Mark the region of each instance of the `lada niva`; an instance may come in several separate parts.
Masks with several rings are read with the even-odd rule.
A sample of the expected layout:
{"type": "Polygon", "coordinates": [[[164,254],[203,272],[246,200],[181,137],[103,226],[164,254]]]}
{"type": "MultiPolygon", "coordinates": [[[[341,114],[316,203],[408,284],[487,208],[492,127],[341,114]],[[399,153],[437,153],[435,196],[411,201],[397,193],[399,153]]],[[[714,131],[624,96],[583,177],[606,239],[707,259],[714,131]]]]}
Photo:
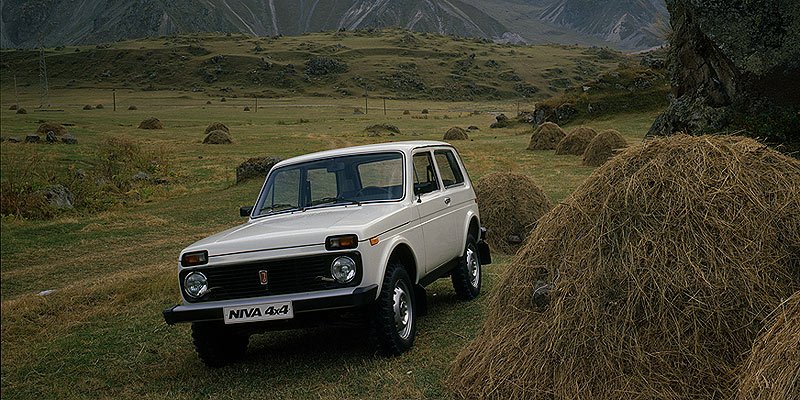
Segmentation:
{"type": "Polygon", "coordinates": [[[195,349],[206,366],[221,366],[233,361],[245,353],[250,335],[267,331],[302,327],[356,313],[372,327],[371,332],[383,353],[394,356],[408,350],[414,343],[418,318],[426,309],[425,286],[440,278],[450,276],[457,298],[471,300],[480,294],[483,267],[492,261],[481,225],[475,193],[459,155],[453,147],[443,142],[413,141],[353,147],[298,156],[276,164],[268,174],[254,206],[241,208],[240,212],[249,222],[199,241],[181,251],[177,275],[183,302],[162,312],[167,324],[190,322],[195,349]]]}

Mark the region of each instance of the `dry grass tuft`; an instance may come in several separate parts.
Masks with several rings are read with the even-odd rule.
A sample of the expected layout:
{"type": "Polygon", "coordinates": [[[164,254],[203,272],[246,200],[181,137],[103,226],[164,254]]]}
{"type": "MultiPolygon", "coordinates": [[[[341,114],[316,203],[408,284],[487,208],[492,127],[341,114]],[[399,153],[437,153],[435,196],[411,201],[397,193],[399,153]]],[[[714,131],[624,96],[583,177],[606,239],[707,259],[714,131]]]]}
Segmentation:
{"type": "Polygon", "coordinates": [[[447,383],[459,398],[543,399],[568,398],[626,399],[633,398],[684,399],[733,397],[737,390],[736,368],[744,359],[774,308],[800,287],[800,161],[785,156],[753,140],[740,137],[692,137],[681,135],[652,141],[628,149],[595,171],[570,197],[546,214],[507,268],[490,303],[485,324],[478,336],[457,356],[447,383]]]}
{"type": "Polygon", "coordinates": [[[589,127],[580,126],[574,129],[556,145],[555,152],[556,155],[576,155],[580,156],[583,155],[590,142],[598,134],[595,130],[589,127]]]}
{"type": "Polygon", "coordinates": [[[509,254],[513,254],[528,236],[535,226],[537,221],[552,208],[550,200],[531,178],[525,175],[513,173],[493,173],[482,178],[476,182],[475,187],[481,218],[482,224],[489,229],[488,238],[492,250],[509,254]]]}
{"type": "Polygon", "coordinates": [[[603,131],[597,134],[591,141],[583,154],[583,165],[596,167],[602,165],[617,153],[617,151],[628,146],[626,140],[618,131],[612,129],[603,131]]]}
{"type": "Polygon", "coordinates": [[[151,117],[144,120],[139,124],[138,129],[146,129],[157,130],[164,129],[164,126],[162,122],[158,119],[154,117],[151,117]]]}
{"type": "Polygon", "coordinates": [[[533,131],[528,148],[528,150],[554,150],[556,146],[567,134],[556,124],[551,122],[545,122],[533,131]]]}
{"type": "Polygon", "coordinates": [[[744,400],[780,400],[797,399],[800,395],[800,291],[797,291],[774,311],[774,321],[755,342],[751,352],[747,359],[742,365],[739,381],[737,399],[744,400]]]}
{"type": "Polygon", "coordinates": [[[205,135],[207,135],[213,131],[219,130],[223,131],[227,133],[231,133],[228,127],[224,124],[220,122],[212,122],[212,123],[208,125],[204,132],[205,135]]]}
{"type": "Polygon", "coordinates": [[[443,140],[469,140],[469,136],[466,130],[462,128],[458,127],[452,127],[443,135],[443,140]]]}

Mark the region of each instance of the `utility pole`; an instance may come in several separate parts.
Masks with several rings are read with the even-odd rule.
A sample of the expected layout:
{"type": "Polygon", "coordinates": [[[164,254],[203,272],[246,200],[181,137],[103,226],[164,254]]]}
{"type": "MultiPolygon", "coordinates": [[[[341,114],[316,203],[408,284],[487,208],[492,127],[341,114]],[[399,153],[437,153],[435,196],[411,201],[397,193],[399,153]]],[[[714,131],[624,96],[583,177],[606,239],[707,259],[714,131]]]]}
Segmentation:
{"type": "Polygon", "coordinates": [[[257,112],[258,108],[258,97],[255,97],[255,112],[257,112]]]}
{"type": "Polygon", "coordinates": [[[112,89],[113,107],[113,111],[116,111],[116,89],[112,89]]]}
{"type": "Polygon", "coordinates": [[[45,56],[42,33],[40,33],[38,37],[39,55],[39,73],[41,90],[40,103],[40,108],[43,108],[46,103],[49,108],[49,89],[45,56]]]}
{"type": "Polygon", "coordinates": [[[17,85],[17,81],[15,73],[14,76],[14,85],[15,103],[16,107],[19,108],[18,94],[17,85]]]}
{"type": "Polygon", "coordinates": [[[384,97],[383,102],[383,107],[384,115],[387,115],[386,100],[384,97]]]}
{"type": "Polygon", "coordinates": [[[368,114],[368,90],[366,85],[366,83],[364,87],[365,89],[365,114],[368,114]]]}

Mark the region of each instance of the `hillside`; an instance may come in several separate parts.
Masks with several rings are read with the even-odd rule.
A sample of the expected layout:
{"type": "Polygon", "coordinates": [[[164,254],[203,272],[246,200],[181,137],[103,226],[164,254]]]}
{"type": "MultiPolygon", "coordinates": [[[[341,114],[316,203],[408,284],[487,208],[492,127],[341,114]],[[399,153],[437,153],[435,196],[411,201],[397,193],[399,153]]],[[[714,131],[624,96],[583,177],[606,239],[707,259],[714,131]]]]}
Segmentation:
{"type": "Polygon", "coordinates": [[[660,45],[663,40],[652,32],[652,26],[666,15],[663,0],[626,0],[622,2],[573,0],[495,0],[490,2],[474,0],[354,0],[332,1],[306,0],[195,0],[154,2],[145,0],[118,2],[106,0],[2,0],[0,4],[0,44],[3,48],[36,47],[40,36],[46,46],[106,43],[126,39],[201,32],[221,32],[242,33],[255,36],[296,35],[311,32],[400,27],[416,31],[486,39],[504,42],[550,43],[604,45],[626,50],[636,50],[660,45]]]}
{"type": "MultiPolygon", "coordinates": [[[[371,96],[406,99],[453,100],[526,99],[540,100],[561,92],[566,88],[590,80],[613,67],[624,56],[604,49],[553,45],[523,46],[501,45],[478,39],[455,39],[445,36],[391,29],[348,32],[306,34],[298,37],[254,38],[246,35],[198,34],[120,42],[110,45],[63,47],[47,50],[46,57],[50,89],[85,87],[119,88],[205,92],[210,96],[282,97],[294,96],[361,97],[366,87],[371,96]]],[[[38,91],[38,52],[30,50],[7,50],[2,52],[1,75],[3,88],[8,94],[16,75],[21,90],[38,91]]]]}

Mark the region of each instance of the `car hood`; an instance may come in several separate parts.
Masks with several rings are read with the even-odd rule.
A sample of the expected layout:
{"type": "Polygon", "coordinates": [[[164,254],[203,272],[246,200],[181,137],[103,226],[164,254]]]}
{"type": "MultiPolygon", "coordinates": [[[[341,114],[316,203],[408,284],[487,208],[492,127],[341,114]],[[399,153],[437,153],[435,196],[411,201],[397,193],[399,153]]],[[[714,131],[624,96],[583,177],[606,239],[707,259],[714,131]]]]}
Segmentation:
{"type": "Polygon", "coordinates": [[[404,213],[408,209],[399,203],[375,203],[369,204],[326,207],[262,217],[251,220],[247,223],[211,236],[197,242],[185,249],[184,252],[207,250],[210,257],[232,254],[310,246],[324,244],[326,237],[344,234],[357,234],[360,242],[380,233],[370,228],[380,226],[384,231],[408,221],[410,217],[404,213]]]}

